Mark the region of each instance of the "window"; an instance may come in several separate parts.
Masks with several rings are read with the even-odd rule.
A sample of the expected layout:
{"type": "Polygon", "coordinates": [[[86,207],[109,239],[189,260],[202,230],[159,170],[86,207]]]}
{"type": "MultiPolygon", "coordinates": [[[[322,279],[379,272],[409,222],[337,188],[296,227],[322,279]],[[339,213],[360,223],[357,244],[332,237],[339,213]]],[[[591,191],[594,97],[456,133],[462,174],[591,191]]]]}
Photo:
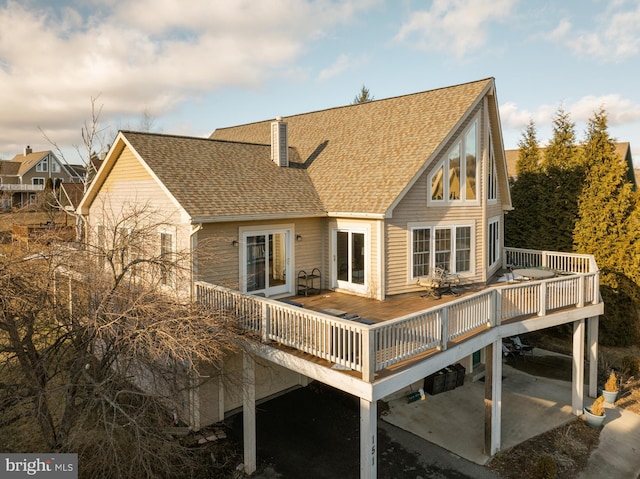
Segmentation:
{"type": "Polygon", "coordinates": [[[48,172],[48,156],[44,158],[36,165],[36,171],[39,172],[48,172]]]}
{"type": "Polygon", "coordinates": [[[54,173],[59,173],[61,170],[60,166],[58,162],[54,160],[52,160],[51,163],[51,172],[54,173]]]}
{"type": "Polygon", "coordinates": [[[465,132],[462,138],[454,144],[442,162],[431,175],[429,183],[430,190],[429,195],[431,201],[436,202],[447,200],[452,203],[477,200],[478,150],[478,135],[477,120],[476,119],[465,132]]]}
{"type": "Polygon", "coordinates": [[[36,177],[32,178],[32,183],[33,185],[44,186],[45,184],[45,179],[41,177],[36,177]]]}
{"type": "Polygon", "coordinates": [[[488,225],[488,262],[489,266],[493,265],[499,260],[500,256],[500,238],[499,223],[499,219],[491,219],[488,225]]]}
{"type": "Polygon", "coordinates": [[[173,282],[172,266],[173,260],[173,236],[171,233],[160,233],[160,252],[162,264],[161,269],[161,284],[166,285],[171,285],[173,282]]]}
{"type": "Polygon", "coordinates": [[[413,277],[416,277],[429,275],[430,269],[429,270],[430,262],[430,249],[431,229],[428,228],[413,229],[413,237],[412,241],[413,245],[413,277]]]}
{"type": "Polygon", "coordinates": [[[489,164],[487,170],[488,177],[487,178],[487,200],[497,200],[497,179],[495,159],[492,143],[491,134],[489,137],[489,164]]]}
{"type": "Polygon", "coordinates": [[[472,271],[472,225],[460,225],[458,226],[419,226],[411,229],[411,268],[412,278],[428,275],[433,267],[440,267],[451,273],[466,273],[472,271]]]}

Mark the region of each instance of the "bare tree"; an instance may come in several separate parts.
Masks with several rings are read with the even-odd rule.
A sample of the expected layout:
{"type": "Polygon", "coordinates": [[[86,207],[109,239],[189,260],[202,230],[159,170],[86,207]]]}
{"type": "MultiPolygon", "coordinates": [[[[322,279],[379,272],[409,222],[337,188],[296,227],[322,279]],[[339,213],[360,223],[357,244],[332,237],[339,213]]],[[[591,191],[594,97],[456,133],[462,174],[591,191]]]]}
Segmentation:
{"type": "Polygon", "coordinates": [[[42,450],[79,453],[84,475],[88,477],[181,477],[203,466],[193,451],[167,439],[165,428],[184,414],[187,395],[196,384],[200,365],[219,365],[224,355],[238,349],[238,335],[233,326],[235,318],[190,301],[180,288],[189,274],[189,253],[163,248],[158,242],[158,231],[168,228],[161,216],[146,206],[132,206],[129,210],[116,213],[88,235],[89,240],[82,251],[55,245],[36,255],[27,256],[15,245],[0,257],[0,424],[3,447],[8,451],[42,450]]]}

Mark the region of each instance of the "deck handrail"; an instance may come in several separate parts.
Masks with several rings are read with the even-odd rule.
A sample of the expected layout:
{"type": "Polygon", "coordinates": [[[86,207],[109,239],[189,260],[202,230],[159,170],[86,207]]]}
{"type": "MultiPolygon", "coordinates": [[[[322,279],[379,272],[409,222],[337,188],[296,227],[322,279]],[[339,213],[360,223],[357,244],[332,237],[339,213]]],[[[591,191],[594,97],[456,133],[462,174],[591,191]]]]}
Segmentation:
{"type": "Polygon", "coordinates": [[[256,338],[265,343],[273,341],[336,364],[337,366],[361,372],[363,380],[371,382],[376,372],[431,350],[446,350],[450,342],[481,328],[492,328],[511,318],[522,316],[543,316],[553,311],[569,307],[584,307],[587,303],[597,304],[599,300],[599,274],[590,255],[552,254],[519,249],[525,253],[521,257],[565,265],[570,270],[558,277],[544,280],[503,284],[436,306],[390,320],[371,325],[332,316],[279,301],[252,295],[204,282],[195,282],[196,300],[214,307],[226,310],[236,315],[244,329],[256,333],[256,338]],[[573,272],[585,268],[589,271],[573,272]],[[537,256],[530,253],[544,253],[537,256]]]}

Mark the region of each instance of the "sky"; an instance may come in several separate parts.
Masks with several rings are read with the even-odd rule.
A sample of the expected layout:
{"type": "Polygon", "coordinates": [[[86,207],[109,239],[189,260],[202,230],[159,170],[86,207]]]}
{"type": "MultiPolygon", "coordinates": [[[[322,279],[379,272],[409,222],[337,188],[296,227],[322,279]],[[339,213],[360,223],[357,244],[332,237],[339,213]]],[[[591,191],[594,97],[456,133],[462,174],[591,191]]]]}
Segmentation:
{"type": "Polygon", "coordinates": [[[587,120],[602,107],[608,114],[610,134],[618,141],[630,141],[635,164],[640,165],[640,0],[188,0],[0,0],[0,159],[11,159],[28,145],[35,151],[59,149],[67,163],[82,163],[86,157],[81,130],[91,130],[94,116],[99,118],[94,150],[108,146],[119,129],[145,130],[169,134],[206,137],[219,128],[350,104],[364,85],[376,100],[454,85],[491,77],[495,77],[505,149],[515,149],[529,120],[534,120],[541,147],[551,138],[553,116],[562,108],[576,124],[577,140],[583,140],[587,120]]]}

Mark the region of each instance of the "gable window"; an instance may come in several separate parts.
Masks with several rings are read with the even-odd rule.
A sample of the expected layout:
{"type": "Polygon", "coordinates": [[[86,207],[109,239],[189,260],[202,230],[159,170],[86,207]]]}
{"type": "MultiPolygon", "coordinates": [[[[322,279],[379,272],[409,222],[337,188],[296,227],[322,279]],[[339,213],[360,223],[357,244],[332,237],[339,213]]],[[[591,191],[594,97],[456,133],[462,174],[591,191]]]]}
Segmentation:
{"type": "Polygon", "coordinates": [[[56,161],[52,160],[51,163],[51,172],[54,173],[59,173],[61,170],[59,163],[56,161]]]}
{"type": "Polygon", "coordinates": [[[454,203],[477,200],[478,150],[478,135],[477,120],[475,120],[464,133],[461,139],[456,142],[449,151],[443,161],[439,164],[431,175],[429,181],[429,197],[432,202],[443,202],[454,203]]]}
{"type": "Polygon", "coordinates": [[[499,219],[497,218],[489,221],[488,228],[488,261],[489,267],[497,263],[500,257],[500,242],[499,219]]]}
{"type": "Polygon", "coordinates": [[[433,267],[439,267],[453,273],[467,273],[472,271],[472,225],[439,226],[418,226],[411,229],[411,270],[412,278],[429,275],[433,267]]]}
{"type": "Polygon", "coordinates": [[[48,156],[44,158],[36,165],[36,171],[39,172],[48,172],[48,156]]]}
{"type": "Polygon", "coordinates": [[[488,177],[487,178],[487,200],[497,200],[497,174],[494,151],[493,149],[491,135],[489,135],[489,164],[487,170],[488,177]]]}

